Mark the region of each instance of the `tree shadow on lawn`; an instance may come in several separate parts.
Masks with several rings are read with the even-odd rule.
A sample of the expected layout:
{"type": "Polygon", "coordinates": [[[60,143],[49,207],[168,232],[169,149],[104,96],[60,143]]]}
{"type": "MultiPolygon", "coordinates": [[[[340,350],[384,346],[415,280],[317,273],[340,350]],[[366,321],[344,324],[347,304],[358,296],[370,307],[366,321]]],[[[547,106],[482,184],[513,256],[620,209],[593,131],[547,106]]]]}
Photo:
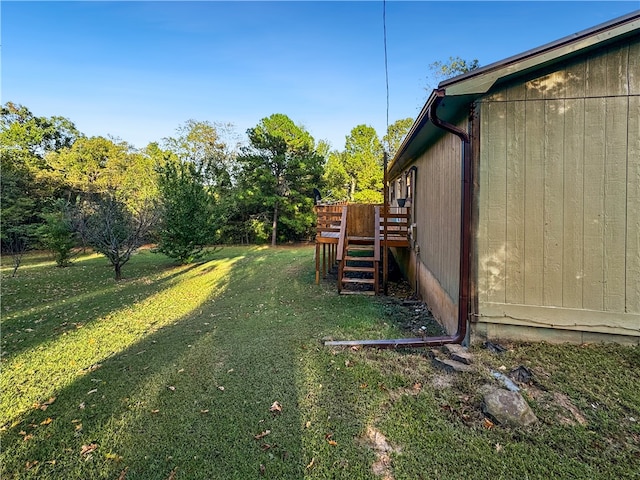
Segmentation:
{"type": "Polygon", "coordinates": [[[6,284],[7,279],[3,279],[3,309],[12,313],[2,316],[2,360],[5,362],[25,351],[36,348],[41,344],[50,342],[77,329],[86,327],[97,321],[113,315],[134,303],[142,303],[148,298],[158,294],[179,282],[182,277],[202,264],[181,266],[168,261],[153,264],[153,270],[140,268],[135,262],[141,257],[133,257],[129,276],[119,283],[104,274],[104,258],[92,259],[90,265],[81,271],[77,265],[63,269],[50,265],[35,268],[27,278],[21,278],[11,286],[6,284]],[[35,276],[43,276],[43,269],[49,270],[43,290],[34,292],[32,303],[22,298],[12,298],[19,290],[33,288],[35,276]],[[95,280],[87,284],[86,277],[93,274],[95,280]],[[43,304],[42,294],[48,296],[43,304]],[[48,297],[57,298],[48,303],[48,297]],[[134,278],[132,273],[140,276],[134,278]]]}
{"type": "Polygon", "coordinates": [[[283,265],[273,263],[280,255],[261,255],[249,251],[247,261],[256,261],[254,269],[233,267],[221,294],[212,295],[197,309],[103,361],[98,369],[88,372],[60,391],[45,410],[35,407],[2,433],[2,478],[117,478],[126,469],[126,478],[166,478],[176,471],[176,478],[251,478],[259,476],[262,465],[270,478],[300,478],[319,467],[318,476],[329,473],[331,468],[342,467],[332,478],[361,478],[369,476],[360,462],[367,451],[355,449],[344,455],[329,442],[331,430],[342,443],[363,428],[357,411],[348,400],[343,406],[332,405],[331,395],[320,402],[321,408],[311,417],[300,409],[316,407],[304,405],[319,382],[327,385],[336,371],[328,371],[332,355],[319,347],[312,335],[323,325],[301,324],[294,311],[301,313],[308,307],[302,301],[282,319],[277,313],[284,300],[309,293],[314,286],[311,281],[267,282],[259,271],[280,271],[283,265]],[[258,293],[240,303],[234,298],[246,291],[258,293]],[[269,411],[276,400],[282,407],[281,413],[269,411]],[[314,365],[311,375],[301,365],[310,362],[314,365]],[[332,421],[328,418],[336,407],[341,412],[332,421]],[[305,421],[313,422],[305,429],[305,421]]]}

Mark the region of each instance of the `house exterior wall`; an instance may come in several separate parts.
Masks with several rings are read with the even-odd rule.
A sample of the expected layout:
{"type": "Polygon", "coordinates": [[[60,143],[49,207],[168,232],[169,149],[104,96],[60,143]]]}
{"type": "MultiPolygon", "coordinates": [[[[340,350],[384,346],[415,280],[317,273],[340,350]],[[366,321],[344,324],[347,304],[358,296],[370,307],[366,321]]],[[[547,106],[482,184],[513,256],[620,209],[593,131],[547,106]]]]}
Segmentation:
{"type": "Polygon", "coordinates": [[[459,281],[461,166],[461,142],[457,137],[443,132],[443,136],[438,139],[434,145],[407,167],[416,166],[417,170],[414,177],[415,185],[412,189],[412,198],[408,199],[412,210],[412,223],[416,225],[412,230],[410,251],[399,249],[394,251],[394,255],[417,292],[429,305],[434,315],[450,334],[455,333],[457,326],[458,285],[459,281]]]}
{"type": "Polygon", "coordinates": [[[611,334],[623,341],[640,344],[640,37],[636,37],[621,44],[603,49],[537,77],[492,91],[477,104],[480,117],[480,151],[477,194],[479,215],[477,237],[477,321],[472,332],[487,337],[513,336],[530,339],[585,341],[605,338],[600,334],[611,334]],[[565,330],[561,336],[553,329],[565,330]]]}

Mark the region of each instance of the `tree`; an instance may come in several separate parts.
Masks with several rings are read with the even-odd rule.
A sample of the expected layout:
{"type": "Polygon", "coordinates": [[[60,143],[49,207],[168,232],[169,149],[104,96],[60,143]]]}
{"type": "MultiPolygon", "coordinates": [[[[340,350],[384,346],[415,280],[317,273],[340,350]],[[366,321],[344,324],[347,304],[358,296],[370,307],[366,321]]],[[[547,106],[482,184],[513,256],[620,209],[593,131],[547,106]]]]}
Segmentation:
{"type": "Polygon", "coordinates": [[[72,218],[68,202],[63,199],[58,199],[54,204],[52,210],[43,214],[44,223],[38,227],[37,233],[40,243],[44,248],[50,250],[54,253],[56,264],[60,267],[65,267],[70,265],[71,254],[75,243],[74,232],[72,218]]]}
{"type": "Polygon", "coordinates": [[[323,174],[328,196],[330,199],[338,201],[345,201],[349,199],[349,194],[351,183],[351,179],[345,168],[346,161],[345,156],[345,152],[333,151],[329,153],[323,174]]]}
{"type": "Polygon", "coordinates": [[[213,196],[209,192],[202,176],[193,162],[167,161],[164,166],[159,168],[159,180],[160,199],[162,203],[162,219],[159,231],[160,242],[157,251],[186,264],[200,258],[205,246],[213,243],[216,232],[220,225],[222,216],[216,210],[213,196]]]}
{"type": "Polygon", "coordinates": [[[0,180],[2,211],[0,226],[3,251],[15,251],[16,246],[27,248],[33,241],[36,227],[42,220],[42,212],[57,194],[59,185],[51,180],[45,158],[51,153],[70,146],[80,135],[73,123],[62,117],[45,118],[36,116],[24,106],[8,102],[1,107],[0,126],[0,166],[2,173],[0,180]]]}
{"type": "Polygon", "coordinates": [[[276,245],[280,232],[282,238],[294,239],[308,233],[313,224],[313,188],[320,186],[324,158],[317,152],[314,139],[303,127],[297,125],[285,114],[274,114],[261,120],[257,126],[247,131],[250,145],[244,149],[237,159],[241,167],[241,189],[243,193],[240,201],[250,208],[246,209],[252,214],[268,211],[271,217],[271,244],[276,245]]]}
{"type": "Polygon", "coordinates": [[[345,149],[342,153],[335,151],[330,154],[325,171],[325,179],[335,199],[367,203],[382,203],[383,163],[383,148],[374,128],[367,125],[358,125],[351,130],[350,135],[346,136],[345,149]]]}
{"type": "Polygon", "coordinates": [[[409,117],[402,119],[396,121],[387,128],[387,133],[383,138],[383,142],[387,145],[389,157],[390,160],[393,159],[396,153],[399,149],[403,140],[408,133],[414,120],[409,117]]]}
{"type": "Polygon", "coordinates": [[[235,157],[236,155],[234,142],[236,135],[232,124],[219,122],[213,123],[205,121],[188,120],[185,124],[178,127],[176,137],[170,137],[163,139],[163,147],[172,153],[183,162],[191,162],[195,167],[197,172],[206,182],[210,186],[217,192],[228,191],[232,184],[235,157]]]}
{"type": "Polygon", "coordinates": [[[59,150],[63,148],[71,146],[80,135],[75,126],[71,121],[63,117],[37,117],[27,108],[21,105],[8,102],[1,108],[0,127],[0,142],[5,148],[13,151],[14,155],[20,155],[28,167],[43,168],[46,153],[59,150]]]}
{"type": "Polygon", "coordinates": [[[46,157],[51,173],[49,173],[67,188],[67,197],[72,200],[75,196],[85,193],[109,193],[132,208],[136,204],[142,204],[157,196],[157,188],[155,176],[155,158],[134,150],[128,143],[99,136],[90,138],[84,137],[79,139],[70,147],[51,154],[46,157]]]}
{"type": "MultiPolygon", "coordinates": [[[[465,60],[457,56],[455,57],[449,57],[447,62],[437,61],[433,62],[429,66],[431,73],[428,79],[429,83],[436,86],[440,81],[460,75],[476,69],[480,67],[479,59],[465,60]]],[[[426,90],[430,91],[434,87],[427,86],[426,90]]]]}
{"type": "Polygon", "coordinates": [[[74,215],[74,220],[77,230],[90,246],[100,253],[106,256],[114,268],[115,280],[119,281],[122,277],[122,268],[129,260],[133,252],[146,242],[149,234],[158,222],[158,211],[153,204],[149,203],[135,210],[129,209],[126,204],[116,199],[115,195],[108,193],[87,195],[75,208],[74,215]]]}

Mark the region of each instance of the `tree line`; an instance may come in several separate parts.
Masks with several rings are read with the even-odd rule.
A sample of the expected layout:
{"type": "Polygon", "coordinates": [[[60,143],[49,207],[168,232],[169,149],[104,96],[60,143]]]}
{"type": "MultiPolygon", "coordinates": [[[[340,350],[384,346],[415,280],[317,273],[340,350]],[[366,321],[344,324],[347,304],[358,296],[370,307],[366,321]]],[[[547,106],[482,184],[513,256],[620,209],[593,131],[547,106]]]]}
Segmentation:
{"type": "Polygon", "coordinates": [[[0,125],[1,197],[0,237],[2,253],[12,255],[15,275],[25,250],[36,248],[53,251],[58,266],[70,265],[73,251],[80,247],[91,248],[107,257],[113,266],[116,280],[134,251],[145,243],[155,243],[157,251],[184,263],[196,260],[208,245],[247,243],[275,243],[304,240],[312,237],[315,220],[313,208],[315,188],[327,199],[337,201],[382,202],[383,144],[392,156],[413,122],[410,118],[395,121],[381,139],[372,126],[358,125],[346,136],[344,150],[333,150],[325,140],[318,141],[302,126],[280,112],[262,119],[241,137],[229,123],[189,120],[176,128],[175,135],[137,149],[125,141],[107,136],[88,137],[79,131],[71,120],[63,117],[38,117],[23,105],[8,102],[2,106],[0,125]]]}

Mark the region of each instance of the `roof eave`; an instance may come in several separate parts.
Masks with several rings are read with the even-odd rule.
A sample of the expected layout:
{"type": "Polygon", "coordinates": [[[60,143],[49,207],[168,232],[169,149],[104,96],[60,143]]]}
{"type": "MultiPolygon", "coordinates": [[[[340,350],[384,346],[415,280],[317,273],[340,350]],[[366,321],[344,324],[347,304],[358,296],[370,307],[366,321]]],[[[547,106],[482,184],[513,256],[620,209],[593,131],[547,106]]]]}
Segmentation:
{"type": "MultiPolygon", "coordinates": [[[[456,102],[460,108],[472,102],[487,92],[498,82],[523,75],[532,70],[561,61],[600,45],[611,42],[640,31],[640,10],[627,15],[517,55],[441,82],[438,89],[433,91],[401,145],[388,168],[389,178],[394,178],[425,149],[432,136],[424,132],[429,128],[429,111],[439,92],[447,98],[462,97],[467,101],[456,102]]],[[[460,113],[448,109],[446,116],[451,119],[460,113]]],[[[432,135],[441,134],[440,130],[434,127],[432,135]]]]}

